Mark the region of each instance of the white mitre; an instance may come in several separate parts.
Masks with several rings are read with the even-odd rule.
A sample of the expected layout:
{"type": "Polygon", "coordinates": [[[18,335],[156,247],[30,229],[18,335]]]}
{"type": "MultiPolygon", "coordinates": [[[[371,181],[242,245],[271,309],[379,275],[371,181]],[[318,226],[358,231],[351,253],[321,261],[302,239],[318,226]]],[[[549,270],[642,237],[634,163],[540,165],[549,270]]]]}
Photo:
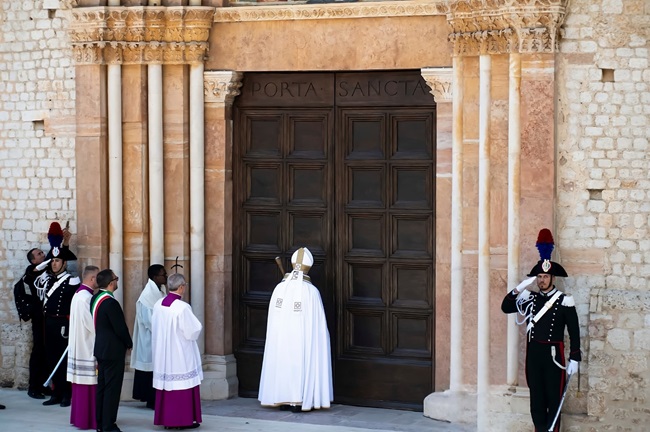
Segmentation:
{"type": "Polygon", "coordinates": [[[298,271],[303,272],[307,274],[314,262],[313,256],[306,246],[295,251],[291,258],[292,268],[293,271],[298,271]]]}

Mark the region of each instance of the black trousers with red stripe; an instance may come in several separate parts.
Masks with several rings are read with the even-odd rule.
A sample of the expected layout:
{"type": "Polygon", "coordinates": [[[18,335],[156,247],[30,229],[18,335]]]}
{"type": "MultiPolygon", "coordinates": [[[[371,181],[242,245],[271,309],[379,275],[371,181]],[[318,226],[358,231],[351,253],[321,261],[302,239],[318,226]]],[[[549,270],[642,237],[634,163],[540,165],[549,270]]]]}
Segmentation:
{"type": "MultiPolygon", "coordinates": [[[[526,362],[526,377],[530,392],[530,405],[531,415],[536,432],[548,431],[555,417],[566,381],[565,371],[552,361],[552,347],[555,347],[555,359],[560,365],[565,366],[564,351],[564,342],[550,342],[546,343],[533,340],[528,343],[526,362]]],[[[560,431],[560,419],[559,416],[553,431],[560,431]]]]}

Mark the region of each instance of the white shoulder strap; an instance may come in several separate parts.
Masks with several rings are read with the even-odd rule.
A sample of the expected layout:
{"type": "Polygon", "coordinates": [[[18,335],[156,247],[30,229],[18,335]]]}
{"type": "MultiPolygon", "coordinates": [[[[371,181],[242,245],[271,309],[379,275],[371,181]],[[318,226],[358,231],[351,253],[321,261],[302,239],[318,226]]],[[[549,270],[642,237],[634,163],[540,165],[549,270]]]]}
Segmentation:
{"type": "Polygon", "coordinates": [[[45,298],[44,300],[44,304],[46,303],[49,298],[59,287],[62,283],[70,277],[69,273],[60,278],[60,279],[56,281],[47,293],[45,298]]]}
{"type": "Polygon", "coordinates": [[[543,316],[554,304],[557,300],[563,293],[558,290],[544,305],[540,311],[532,318],[527,326],[527,333],[533,328],[534,324],[540,320],[543,316]]]}

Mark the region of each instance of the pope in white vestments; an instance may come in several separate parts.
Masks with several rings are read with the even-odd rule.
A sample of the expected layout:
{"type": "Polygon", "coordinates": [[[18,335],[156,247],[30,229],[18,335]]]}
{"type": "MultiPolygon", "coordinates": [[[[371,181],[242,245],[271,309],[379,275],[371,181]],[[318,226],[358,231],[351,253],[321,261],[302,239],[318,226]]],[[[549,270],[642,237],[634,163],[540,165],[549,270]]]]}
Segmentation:
{"type": "Polygon", "coordinates": [[[67,381],[71,382],[72,388],[70,423],[80,429],[96,429],[95,405],[97,380],[96,361],[93,352],[95,337],[95,329],[90,307],[93,290],[97,288],[96,278],[99,268],[95,266],[87,266],[82,275],[83,281],[71,300],[69,329],[67,375],[67,381]]]}
{"type": "Polygon", "coordinates": [[[162,288],[166,282],[167,274],[163,264],[152,264],[148,270],[148,281],[140,295],[136,304],[136,316],[134,324],[133,340],[134,344],[131,356],[130,366],[135,369],[132,395],[133,399],[145,402],[148,408],[155,409],[155,390],[153,386],[152,334],[151,328],[153,308],[156,302],[165,296],[162,288]]]}
{"type": "Polygon", "coordinates": [[[154,424],[172,428],[186,429],[199,427],[202,420],[199,386],[203,378],[201,358],[197,340],[202,330],[202,324],[193,313],[190,305],[180,299],[189,286],[182,274],[173,274],[168,277],[167,286],[169,294],[154,305],[152,319],[153,365],[153,385],[156,390],[154,424]]]}
{"type": "Polygon", "coordinates": [[[294,412],[330,407],[333,396],[330,341],[323,305],[319,291],[312,283],[306,274],[314,263],[313,256],[307,248],[300,248],[292,256],[292,269],[276,287],[272,295],[269,306],[266,339],[258,398],[263,406],[291,406],[294,412]]]}

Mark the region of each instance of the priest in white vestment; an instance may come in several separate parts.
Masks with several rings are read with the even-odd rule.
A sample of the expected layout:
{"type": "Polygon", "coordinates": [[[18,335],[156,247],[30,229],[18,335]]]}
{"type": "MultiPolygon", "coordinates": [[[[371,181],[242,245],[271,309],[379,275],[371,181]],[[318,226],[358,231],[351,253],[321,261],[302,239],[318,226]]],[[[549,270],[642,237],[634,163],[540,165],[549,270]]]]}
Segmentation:
{"type": "Polygon", "coordinates": [[[133,399],[145,402],[148,408],[155,409],[155,390],[153,386],[152,334],[151,326],[153,307],[156,302],[164,297],[163,287],[167,279],[167,272],[162,264],[152,264],[148,270],[148,281],[140,295],[136,304],[136,316],[134,325],[133,340],[134,344],[131,356],[130,366],[135,370],[132,395],[133,399]]]}
{"type": "Polygon", "coordinates": [[[197,340],[202,330],[202,324],[193,313],[190,305],[180,299],[189,287],[183,275],[177,273],[169,276],[167,283],[168,295],[154,304],[152,320],[153,362],[153,385],[156,390],[154,424],[172,428],[190,429],[198,427],[202,421],[199,385],[203,378],[201,355],[198,347],[197,340]]]}
{"type": "Polygon", "coordinates": [[[90,265],[85,267],[82,276],[82,283],[75,293],[71,301],[70,314],[68,347],[67,380],[71,383],[72,389],[70,423],[80,429],[97,429],[96,424],[95,408],[97,379],[96,362],[93,352],[95,337],[95,328],[90,309],[90,304],[93,293],[97,288],[96,277],[99,271],[98,267],[90,265]]]}
{"type": "Polygon", "coordinates": [[[295,412],[308,411],[312,409],[329,408],[333,397],[330,339],[325,315],[320,293],[306,274],[314,263],[313,256],[307,248],[300,248],[292,255],[292,269],[276,287],[272,295],[269,306],[266,339],[258,398],[263,406],[278,406],[282,409],[290,409],[295,412]]]}

